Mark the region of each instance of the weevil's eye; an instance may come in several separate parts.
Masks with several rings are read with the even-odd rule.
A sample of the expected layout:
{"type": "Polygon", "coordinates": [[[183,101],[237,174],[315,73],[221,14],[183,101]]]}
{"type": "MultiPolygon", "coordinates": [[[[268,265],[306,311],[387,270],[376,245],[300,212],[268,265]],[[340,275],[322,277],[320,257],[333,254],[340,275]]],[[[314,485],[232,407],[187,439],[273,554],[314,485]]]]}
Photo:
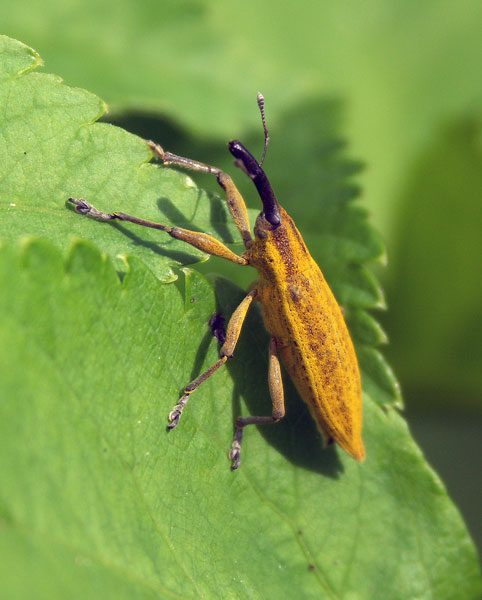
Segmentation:
{"type": "Polygon", "coordinates": [[[268,236],[268,232],[263,229],[255,228],[254,233],[256,238],[263,240],[267,238],[268,236]]]}
{"type": "Polygon", "coordinates": [[[263,211],[258,216],[255,223],[254,232],[256,238],[259,239],[264,240],[268,237],[269,233],[275,229],[267,220],[263,211]]]}

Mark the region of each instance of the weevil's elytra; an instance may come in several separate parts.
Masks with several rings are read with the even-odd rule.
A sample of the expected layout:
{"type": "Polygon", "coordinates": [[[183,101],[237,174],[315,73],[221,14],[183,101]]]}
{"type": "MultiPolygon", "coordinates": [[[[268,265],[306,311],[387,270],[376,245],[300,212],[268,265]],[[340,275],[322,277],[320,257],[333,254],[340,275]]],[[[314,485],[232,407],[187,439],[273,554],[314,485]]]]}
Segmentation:
{"type": "Polygon", "coordinates": [[[363,461],[365,453],[361,435],[362,421],[362,396],[360,375],[354,348],[341,311],[319,268],[312,258],[294,222],[280,205],[262,167],[269,139],[264,114],[264,100],[260,93],[258,99],[265,135],[264,157],[259,163],[239,141],[229,142],[229,149],[239,167],[248,175],[256,187],[264,208],[256,220],[252,239],[245,203],[230,176],[215,167],[167,152],[152,141],[147,144],[165,165],[174,165],[215,175],[226,196],[227,206],[245,244],[245,251],[240,257],[210,235],[159,224],[120,212],[103,213],[82,199],[70,199],[78,212],[100,221],[121,220],[159,229],[208,253],[242,265],[251,265],[257,269],[259,277],[229,320],[219,360],[187,386],[184,394],[169,415],[169,430],[177,426],[191,394],[232,357],[248,310],[254,300],[259,301],[265,325],[271,336],[269,352],[268,382],[273,405],[272,416],[237,417],[236,422],[236,435],[229,454],[235,469],[239,467],[241,446],[244,428],[251,424],[268,424],[278,422],[285,414],[284,397],[279,356],[281,358],[299,393],[308,406],[326,444],[335,442],[356,460],[363,461]]]}

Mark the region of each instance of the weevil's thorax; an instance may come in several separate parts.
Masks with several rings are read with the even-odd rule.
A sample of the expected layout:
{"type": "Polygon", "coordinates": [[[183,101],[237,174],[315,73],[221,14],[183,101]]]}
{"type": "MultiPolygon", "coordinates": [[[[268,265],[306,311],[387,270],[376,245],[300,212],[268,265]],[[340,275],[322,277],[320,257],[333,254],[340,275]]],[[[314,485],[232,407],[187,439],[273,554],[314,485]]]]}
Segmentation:
{"type": "Polygon", "coordinates": [[[257,269],[262,280],[277,285],[292,278],[309,267],[311,259],[301,236],[291,219],[284,209],[280,207],[281,224],[275,226],[267,221],[263,212],[257,218],[254,230],[255,240],[245,255],[249,259],[249,264],[257,269]]]}

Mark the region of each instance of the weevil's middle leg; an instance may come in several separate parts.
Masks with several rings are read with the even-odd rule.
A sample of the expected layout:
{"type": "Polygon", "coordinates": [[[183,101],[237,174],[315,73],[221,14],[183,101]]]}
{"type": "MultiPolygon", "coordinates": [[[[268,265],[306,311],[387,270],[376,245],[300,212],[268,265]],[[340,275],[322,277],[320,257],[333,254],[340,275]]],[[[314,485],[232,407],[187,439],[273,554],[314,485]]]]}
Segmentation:
{"type": "Polygon", "coordinates": [[[179,156],[164,150],[161,146],[151,141],[146,141],[150,149],[167,165],[173,165],[195,171],[216,175],[219,184],[225,192],[227,204],[233,220],[239,231],[242,237],[245,247],[249,247],[252,242],[250,227],[247,209],[244,200],[235,185],[230,176],[225,173],[220,169],[195,160],[179,156]]]}
{"type": "Polygon", "coordinates": [[[272,337],[269,349],[269,365],[268,376],[269,388],[273,407],[271,416],[260,416],[238,417],[236,420],[236,431],[234,440],[230,451],[229,456],[233,461],[232,469],[234,470],[238,468],[240,464],[240,453],[244,427],[253,424],[259,425],[276,423],[285,416],[284,392],[281,375],[281,367],[276,348],[276,341],[272,337]]]}
{"type": "Polygon", "coordinates": [[[192,393],[205,381],[232,357],[248,310],[257,293],[257,289],[252,289],[238,306],[232,315],[227,326],[226,339],[220,350],[220,359],[187,386],[183,395],[170,413],[168,429],[172,429],[177,426],[182,415],[183,410],[187,403],[192,393]]]}

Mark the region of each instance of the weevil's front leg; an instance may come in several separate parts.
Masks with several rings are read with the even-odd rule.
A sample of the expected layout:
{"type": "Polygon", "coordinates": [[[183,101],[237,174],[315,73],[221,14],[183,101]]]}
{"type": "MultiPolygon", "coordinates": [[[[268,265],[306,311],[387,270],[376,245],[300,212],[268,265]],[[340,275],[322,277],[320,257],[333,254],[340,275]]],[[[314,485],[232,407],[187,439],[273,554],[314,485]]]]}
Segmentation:
{"type": "Polygon", "coordinates": [[[165,152],[161,146],[151,141],[147,141],[148,145],[155,154],[162,160],[165,165],[173,165],[192,170],[216,175],[219,184],[225,192],[227,204],[234,222],[236,225],[242,237],[245,247],[249,247],[252,242],[250,227],[247,209],[244,200],[235,185],[230,176],[225,173],[220,169],[188,158],[178,156],[169,152],[165,152]]]}
{"type": "Polygon", "coordinates": [[[205,381],[232,357],[248,310],[253,300],[256,296],[257,290],[253,289],[246,296],[233,313],[227,327],[226,335],[226,339],[220,350],[220,359],[188,385],[185,389],[184,394],[169,415],[170,424],[167,429],[172,429],[177,426],[182,415],[183,410],[189,399],[191,394],[205,381]]]}
{"type": "Polygon", "coordinates": [[[284,392],[281,375],[281,368],[276,349],[276,340],[272,338],[269,349],[269,363],[268,378],[270,394],[272,401],[272,416],[261,416],[239,417],[236,420],[236,432],[229,456],[233,461],[232,469],[234,470],[238,468],[240,464],[240,453],[244,427],[253,424],[259,425],[276,423],[285,416],[284,392]]]}
{"type": "Polygon", "coordinates": [[[85,215],[96,220],[105,222],[115,220],[131,222],[143,226],[161,230],[166,232],[172,237],[183,241],[211,255],[217,256],[238,264],[245,265],[248,263],[247,259],[234,253],[226,246],[210,235],[200,232],[195,232],[177,227],[167,226],[143,219],[121,212],[105,213],[97,209],[92,205],[83,199],[79,199],[69,198],[69,202],[75,205],[78,213],[85,215]]]}

